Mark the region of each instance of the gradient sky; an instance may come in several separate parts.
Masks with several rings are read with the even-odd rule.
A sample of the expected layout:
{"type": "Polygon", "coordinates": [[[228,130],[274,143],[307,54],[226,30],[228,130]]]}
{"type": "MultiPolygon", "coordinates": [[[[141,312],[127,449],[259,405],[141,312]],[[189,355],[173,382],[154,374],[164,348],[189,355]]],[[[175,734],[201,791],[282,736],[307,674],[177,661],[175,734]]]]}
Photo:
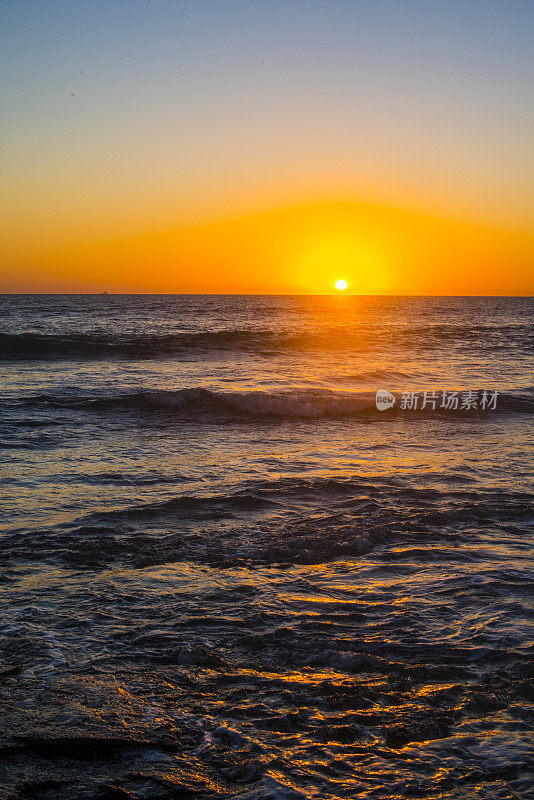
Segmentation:
{"type": "Polygon", "coordinates": [[[2,255],[0,291],[21,291],[330,292],[334,278],[347,277],[353,292],[523,294],[533,291],[534,151],[534,2],[528,0],[117,0],[102,2],[85,0],[0,0],[2,199],[2,255]]]}

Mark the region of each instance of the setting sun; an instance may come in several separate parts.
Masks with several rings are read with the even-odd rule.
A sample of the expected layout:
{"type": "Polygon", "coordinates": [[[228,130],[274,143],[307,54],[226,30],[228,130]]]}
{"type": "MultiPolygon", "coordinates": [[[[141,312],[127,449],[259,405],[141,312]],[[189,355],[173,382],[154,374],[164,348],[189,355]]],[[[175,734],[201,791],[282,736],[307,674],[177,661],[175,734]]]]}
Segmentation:
{"type": "Polygon", "coordinates": [[[335,282],[335,288],[341,291],[347,289],[348,285],[347,281],[343,279],[340,279],[335,282]]]}

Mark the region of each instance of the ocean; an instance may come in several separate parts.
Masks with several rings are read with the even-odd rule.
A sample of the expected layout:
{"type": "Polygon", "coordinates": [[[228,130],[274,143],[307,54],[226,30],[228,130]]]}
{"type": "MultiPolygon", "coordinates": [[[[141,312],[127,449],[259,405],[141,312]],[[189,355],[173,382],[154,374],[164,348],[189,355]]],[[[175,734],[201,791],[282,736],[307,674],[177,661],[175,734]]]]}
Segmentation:
{"type": "Polygon", "coordinates": [[[347,799],[505,800],[532,797],[532,627],[532,522],[534,377],[532,298],[289,296],[2,296],[0,300],[0,604],[0,797],[6,800],[216,799],[262,800],[347,799]],[[390,407],[376,408],[379,389],[390,407]]]}

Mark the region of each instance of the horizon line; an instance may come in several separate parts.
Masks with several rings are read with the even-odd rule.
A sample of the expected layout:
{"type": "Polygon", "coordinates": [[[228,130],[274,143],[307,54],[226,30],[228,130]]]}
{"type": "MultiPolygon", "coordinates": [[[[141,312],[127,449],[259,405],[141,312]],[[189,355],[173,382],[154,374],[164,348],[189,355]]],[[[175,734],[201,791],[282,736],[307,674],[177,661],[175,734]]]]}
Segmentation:
{"type": "Polygon", "coordinates": [[[62,296],[66,297],[73,296],[84,297],[113,296],[117,297],[126,296],[159,296],[163,297],[176,296],[207,297],[217,296],[226,297],[362,297],[426,297],[504,298],[504,297],[529,299],[534,298],[534,294],[444,294],[386,293],[364,294],[353,294],[345,292],[313,293],[262,293],[214,292],[210,293],[204,292],[87,292],[6,292],[0,290],[0,296],[36,296],[49,297],[62,296]]]}

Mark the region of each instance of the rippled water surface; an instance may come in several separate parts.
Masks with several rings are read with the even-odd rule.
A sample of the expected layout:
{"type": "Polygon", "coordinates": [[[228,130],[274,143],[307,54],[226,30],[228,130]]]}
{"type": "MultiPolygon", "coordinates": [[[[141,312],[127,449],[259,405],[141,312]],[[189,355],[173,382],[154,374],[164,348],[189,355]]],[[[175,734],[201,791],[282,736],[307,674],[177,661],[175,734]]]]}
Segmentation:
{"type": "Polygon", "coordinates": [[[0,797],[9,800],[215,799],[274,800],[363,798],[453,800],[524,799],[533,795],[531,666],[532,522],[533,301],[520,298],[444,298],[105,296],[0,296],[0,549],[3,561],[0,582],[0,797]],[[386,412],[375,409],[376,390],[393,392],[397,403],[386,412]],[[458,408],[441,408],[443,393],[458,392],[458,408]],[[402,408],[402,392],[418,394],[417,408],[402,408]],[[495,407],[481,408],[482,392],[497,393],[495,407]],[[472,391],[477,407],[462,402],[472,391]],[[436,391],[436,407],[423,399],[436,391]]]}

